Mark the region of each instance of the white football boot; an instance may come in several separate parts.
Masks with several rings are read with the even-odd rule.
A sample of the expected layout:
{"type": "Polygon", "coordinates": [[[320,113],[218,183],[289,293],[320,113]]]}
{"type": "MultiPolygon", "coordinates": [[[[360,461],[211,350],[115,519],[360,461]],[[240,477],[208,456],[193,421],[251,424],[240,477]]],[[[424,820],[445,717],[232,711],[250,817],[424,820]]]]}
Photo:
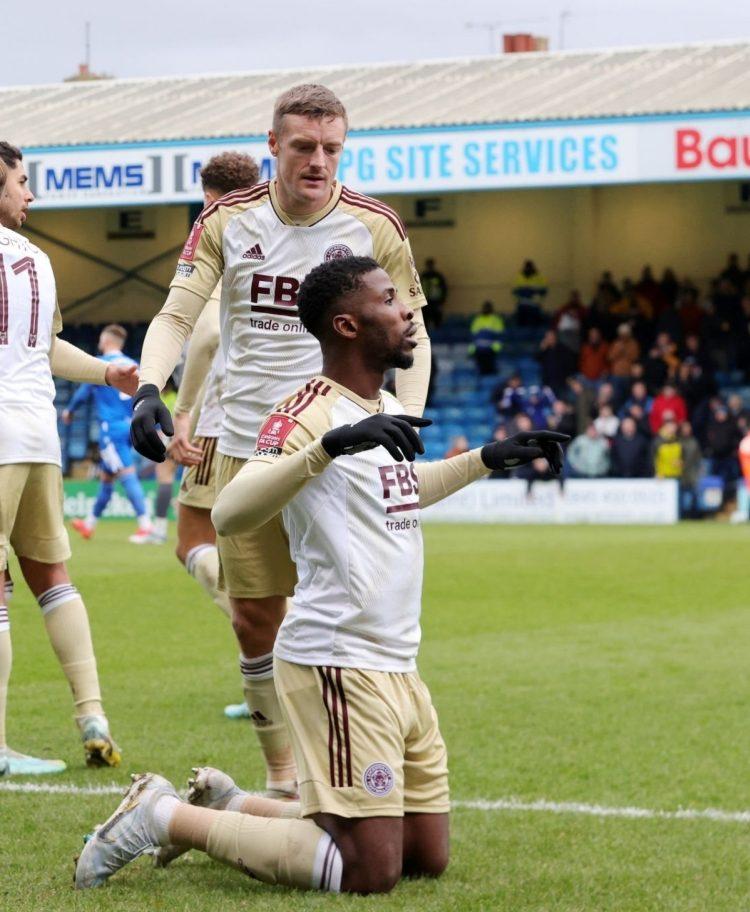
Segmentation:
{"type": "Polygon", "coordinates": [[[127,864],[144,854],[151,854],[155,848],[154,810],[159,799],[166,795],[179,799],[174,787],[163,777],[150,773],[131,776],[133,781],[114,813],[85,840],[84,849],[76,860],[74,880],[76,890],[101,886],[115,873],[127,864]]]}

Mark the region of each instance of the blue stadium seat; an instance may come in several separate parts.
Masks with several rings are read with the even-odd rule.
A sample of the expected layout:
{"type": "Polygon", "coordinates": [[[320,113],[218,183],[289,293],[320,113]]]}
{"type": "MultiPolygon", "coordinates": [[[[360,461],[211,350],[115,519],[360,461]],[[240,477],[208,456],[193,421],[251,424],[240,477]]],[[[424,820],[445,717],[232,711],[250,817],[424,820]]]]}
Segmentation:
{"type": "Polygon", "coordinates": [[[491,440],[494,429],[494,425],[489,423],[477,423],[469,426],[467,436],[472,448],[478,447],[483,445],[491,440]]]}
{"type": "Polygon", "coordinates": [[[452,437],[461,436],[465,434],[465,430],[463,424],[453,423],[446,423],[443,427],[443,432],[444,436],[449,442],[452,437]]]}
{"type": "Polygon", "coordinates": [[[422,458],[429,461],[436,461],[442,459],[448,448],[448,444],[442,439],[429,443],[425,441],[425,453],[422,458]]]}
{"type": "Polygon", "coordinates": [[[436,422],[435,424],[422,428],[420,432],[422,439],[425,443],[438,441],[443,439],[444,435],[443,430],[436,422]]]}

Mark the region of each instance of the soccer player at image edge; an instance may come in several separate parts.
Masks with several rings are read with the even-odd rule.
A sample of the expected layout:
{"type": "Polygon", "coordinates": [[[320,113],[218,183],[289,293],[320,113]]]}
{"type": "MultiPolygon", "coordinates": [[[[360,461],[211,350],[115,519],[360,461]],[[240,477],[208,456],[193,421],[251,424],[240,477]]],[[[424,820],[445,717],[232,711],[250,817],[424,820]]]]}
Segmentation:
{"type": "Polygon", "coordinates": [[[0,775],[37,775],[64,771],[64,761],[29,756],[9,748],[5,729],[8,686],[12,663],[9,604],[13,588],[8,571],[9,547],[13,547],[25,580],[41,608],[46,632],[73,694],[75,719],[82,739],[86,763],[91,766],[117,766],[121,752],[111,736],[100,693],[98,674],[85,604],[69,577],[65,562],[70,558],[69,540],[63,521],[63,489],[53,374],[69,381],[109,385],[131,397],[138,384],[134,365],[106,364],[58,338],[62,325],[52,267],[46,254],[20,234],[34,197],[29,188],[21,151],[7,142],[0,142],[0,378],[0,609],[0,775]]]}

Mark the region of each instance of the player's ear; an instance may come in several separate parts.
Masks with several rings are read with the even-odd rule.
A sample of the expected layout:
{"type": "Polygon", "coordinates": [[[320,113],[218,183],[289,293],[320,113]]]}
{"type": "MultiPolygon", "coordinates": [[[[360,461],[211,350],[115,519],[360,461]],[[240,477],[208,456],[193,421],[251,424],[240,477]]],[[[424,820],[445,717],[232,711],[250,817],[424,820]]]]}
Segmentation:
{"type": "Polygon", "coordinates": [[[358,324],[356,319],[353,315],[344,313],[335,315],[332,321],[334,332],[346,338],[351,339],[355,338],[358,334],[358,324]]]}
{"type": "Polygon", "coordinates": [[[269,129],[268,134],[268,145],[271,155],[277,156],[279,148],[278,139],[273,129],[269,129]]]}

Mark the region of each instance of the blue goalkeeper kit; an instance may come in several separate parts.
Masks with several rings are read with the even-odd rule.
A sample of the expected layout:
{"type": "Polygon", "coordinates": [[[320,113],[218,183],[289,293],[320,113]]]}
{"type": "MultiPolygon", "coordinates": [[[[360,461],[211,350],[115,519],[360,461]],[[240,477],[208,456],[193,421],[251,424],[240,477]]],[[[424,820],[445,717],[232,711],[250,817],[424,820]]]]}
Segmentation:
{"type": "MultiPolygon", "coordinates": [[[[116,474],[133,465],[133,453],[130,441],[129,432],[131,417],[131,397],[111,387],[88,384],[82,384],[75,393],[67,407],[71,413],[93,397],[96,414],[99,422],[99,447],[102,468],[109,474],[116,474]]],[[[136,362],[121,353],[111,353],[98,357],[107,363],[136,364],[136,362]]]]}

